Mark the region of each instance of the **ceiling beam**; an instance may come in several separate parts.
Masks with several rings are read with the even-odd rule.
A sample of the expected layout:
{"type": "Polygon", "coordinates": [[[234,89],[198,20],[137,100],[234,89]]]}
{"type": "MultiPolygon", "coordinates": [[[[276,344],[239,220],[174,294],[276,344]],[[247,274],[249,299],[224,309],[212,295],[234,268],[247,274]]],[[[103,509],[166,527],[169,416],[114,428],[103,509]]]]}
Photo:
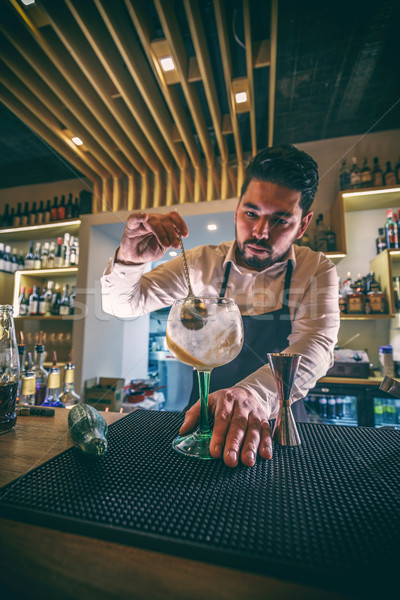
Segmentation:
{"type": "Polygon", "coordinates": [[[271,9],[271,32],[270,37],[271,41],[270,46],[270,61],[269,84],[269,109],[268,116],[269,114],[268,123],[268,145],[272,147],[274,138],[274,123],[275,103],[276,81],[277,42],[278,16],[278,0],[272,0],[271,9]]]}
{"type": "Polygon", "coordinates": [[[251,143],[252,153],[253,157],[257,152],[256,123],[254,87],[253,60],[253,48],[251,28],[250,3],[249,0],[243,0],[243,12],[244,34],[245,44],[246,66],[247,76],[249,91],[250,115],[249,113],[250,123],[251,143]]]}

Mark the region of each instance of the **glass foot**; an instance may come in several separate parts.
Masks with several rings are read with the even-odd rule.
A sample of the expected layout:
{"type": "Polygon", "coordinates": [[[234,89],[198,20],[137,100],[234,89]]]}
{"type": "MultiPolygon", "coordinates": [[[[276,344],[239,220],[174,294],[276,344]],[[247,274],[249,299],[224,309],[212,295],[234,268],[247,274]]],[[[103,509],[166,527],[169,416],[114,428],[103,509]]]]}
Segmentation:
{"type": "Polygon", "coordinates": [[[190,434],[183,436],[179,436],[174,439],[172,443],[174,450],[183,455],[206,460],[214,460],[210,453],[209,448],[212,431],[208,433],[202,433],[198,430],[190,434]]]}

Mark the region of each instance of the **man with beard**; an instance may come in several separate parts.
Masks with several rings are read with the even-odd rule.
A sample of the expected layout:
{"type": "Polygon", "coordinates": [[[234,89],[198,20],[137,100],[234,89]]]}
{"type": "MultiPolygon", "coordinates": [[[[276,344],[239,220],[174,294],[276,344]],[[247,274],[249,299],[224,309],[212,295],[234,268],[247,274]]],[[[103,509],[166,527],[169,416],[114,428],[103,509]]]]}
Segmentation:
{"type": "MultiPolygon", "coordinates": [[[[306,421],[307,417],[302,399],[331,366],[339,326],[338,285],[336,268],[323,254],[294,244],[305,232],[313,216],[310,208],[318,187],[318,166],[310,156],[290,145],[266,148],[250,160],[235,215],[236,236],[233,242],[224,242],[217,246],[200,246],[187,252],[191,281],[195,296],[226,296],[235,299],[241,311],[244,327],[244,342],[242,351],[233,362],[213,370],[208,407],[214,415],[214,427],[210,447],[211,455],[216,458],[222,456],[227,466],[235,467],[239,461],[248,466],[254,466],[257,454],[267,459],[272,457],[272,445],[269,421],[277,416],[279,405],[274,381],[267,359],[267,352],[299,353],[302,358],[293,390],[293,412],[297,421],[306,421]]],[[[158,260],[171,248],[179,248],[179,234],[183,237],[188,235],[187,225],[177,212],[162,215],[138,212],[130,215],[119,247],[107,266],[102,279],[103,310],[120,317],[138,316],[171,305],[175,299],[187,297],[188,290],[181,256],[144,273],[145,264],[158,260]]],[[[195,378],[189,404],[180,434],[190,433],[199,419],[198,388],[195,378]]]]}

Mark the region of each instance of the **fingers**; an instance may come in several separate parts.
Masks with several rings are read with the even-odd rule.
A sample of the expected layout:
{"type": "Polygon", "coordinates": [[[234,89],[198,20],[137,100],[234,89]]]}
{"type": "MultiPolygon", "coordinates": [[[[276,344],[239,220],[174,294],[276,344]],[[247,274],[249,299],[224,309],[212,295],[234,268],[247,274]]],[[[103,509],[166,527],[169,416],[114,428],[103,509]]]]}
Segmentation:
{"type": "Polygon", "coordinates": [[[200,401],[197,401],[186,413],[184,421],[179,431],[179,433],[183,435],[192,431],[197,424],[199,419],[200,411],[200,401]]]}

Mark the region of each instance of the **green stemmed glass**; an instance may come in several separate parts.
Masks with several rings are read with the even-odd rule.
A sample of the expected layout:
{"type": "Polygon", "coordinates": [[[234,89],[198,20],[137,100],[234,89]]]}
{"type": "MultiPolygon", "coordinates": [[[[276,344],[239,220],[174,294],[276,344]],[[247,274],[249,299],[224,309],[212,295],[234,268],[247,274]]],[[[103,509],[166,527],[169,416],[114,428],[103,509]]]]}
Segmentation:
{"type": "Polygon", "coordinates": [[[187,456],[203,459],[212,459],[209,448],[212,431],[209,425],[208,412],[208,398],[211,373],[212,369],[229,363],[239,354],[243,344],[243,324],[239,309],[234,299],[211,297],[202,297],[198,299],[204,304],[206,311],[202,326],[195,329],[189,329],[182,319],[182,310],[187,299],[177,299],[171,308],[167,322],[166,335],[167,345],[174,356],[180,361],[193,367],[197,370],[199,381],[200,405],[200,415],[199,424],[196,430],[187,435],[175,437],[171,446],[178,452],[187,456]]]}

